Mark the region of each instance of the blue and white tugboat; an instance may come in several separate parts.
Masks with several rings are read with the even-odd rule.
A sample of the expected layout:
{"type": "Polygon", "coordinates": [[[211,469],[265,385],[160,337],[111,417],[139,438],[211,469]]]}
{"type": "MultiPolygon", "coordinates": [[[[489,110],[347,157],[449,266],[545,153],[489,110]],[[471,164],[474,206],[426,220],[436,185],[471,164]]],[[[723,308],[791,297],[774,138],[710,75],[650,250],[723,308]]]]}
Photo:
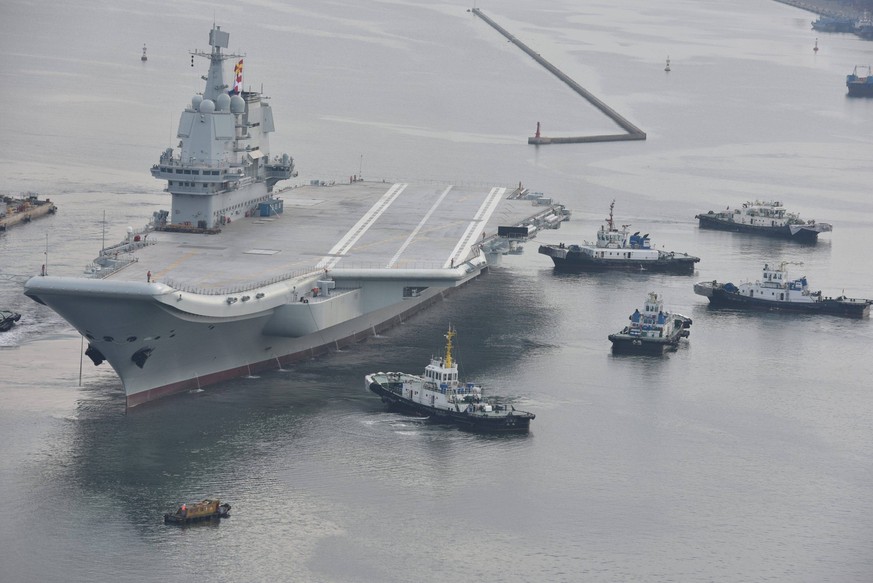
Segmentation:
{"type": "Polygon", "coordinates": [[[365,386],[393,408],[401,411],[428,416],[431,421],[456,424],[462,429],[477,432],[528,432],[530,421],[536,418],[534,414],[517,410],[511,405],[500,404],[485,399],[482,387],[473,383],[461,383],[458,377],[458,363],[452,357],[452,342],[456,332],[450,326],[446,336],[445,357],[432,357],[422,376],[398,372],[379,372],[365,375],[365,386]]]}
{"type": "Polygon", "coordinates": [[[749,201],[734,209],[728,207],[723,211],[703,213],[696,215],[700,228],[704,228],[754,234],[815,244],[820,233],[832,231],[832,225],[811,220],[802,220],[797,213],[788,212],[779,201],[749,201]]]}
{"type": "Polygon", "coordinates": [[[809,313],[818,313],[861,318],[869,315],[870,306],[873,300],[852,298],[842,295],[836,298],[824,297],[821,291],[810,291],[806,276],[795,279],[789,279],[786,269],[787,261],[776,267],[765,263],[760,281],[742,283],[738,286],[732,283],[702,282],[694,284],[694,293],[709,298],[710,306],[809,313]]]}
{"type": "Polygon", "coordinates": [[[640,235],[639,231],[632,233],[628,230],[629,224],[621,225],[620,230],[615,224],[613,218],[614,200],[610,206],[609,216],[598,232],[596,242],[592,243],[588,242],[566,246],[562,243],[558,245],[541,245],[538,252],[552,258],[556,269],[571,271],[599,271],[614,270],[664,272],[678,274],[691,274],[694,270],[694,265],[701,259],[684,253],[662,251],[652,248],[648,234],[640,235]]]}
{"type": "Polygon", "coordinates": [[[655,292],[649,292],[642,313],[638,308],[629,316],[630,324],[618,332],[608,336],[614,352],[623,352],[661,355],[668,348],[676,348],[682,338],[687,338],[690,334],[691,318],[665,311],[661,296],[655,292]]]}

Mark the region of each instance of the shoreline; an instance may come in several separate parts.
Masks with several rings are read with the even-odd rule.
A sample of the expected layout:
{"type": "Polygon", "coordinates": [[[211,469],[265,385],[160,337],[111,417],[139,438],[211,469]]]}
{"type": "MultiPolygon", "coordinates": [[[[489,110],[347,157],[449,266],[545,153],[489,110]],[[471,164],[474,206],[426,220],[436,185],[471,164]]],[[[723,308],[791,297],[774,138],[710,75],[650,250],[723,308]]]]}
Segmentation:
{"type": "Polygon", "coordinates": [[[858,19],[862,17],[865,11],[858,8],[854,2],[843,0],[774,0],[777,2],[797,8],[819,15],[833,17],[853,18],[858,19]]]}

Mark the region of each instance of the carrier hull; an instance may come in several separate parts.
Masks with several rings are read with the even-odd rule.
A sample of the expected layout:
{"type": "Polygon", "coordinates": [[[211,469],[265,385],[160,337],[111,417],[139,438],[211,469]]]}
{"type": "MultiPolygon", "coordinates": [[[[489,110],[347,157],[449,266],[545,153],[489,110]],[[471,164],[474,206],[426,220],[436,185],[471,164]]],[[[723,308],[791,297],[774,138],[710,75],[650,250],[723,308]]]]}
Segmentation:
{"type": "Polygon", "coordinates": [[[87,354],[97,366],[106,360],[120,376],[130,406],[312,356],[379,332],[437,300],[444,292],[474,279],[511,245],[497,234],[508,226],[527,234],[558,226],[565,216],[555,208],[521,200],[526,189],[423,183],[368,182],[354,175],[340,182],[316,179],[280,190],[273,187],[298,175],[290,155],[270,156],[269,141],[277,126],[267,96],[242,89],[242,56],[223,52],[229,45],[229,35],[214,23],[209,35],[210,51],[193,51],[191,55],[209,60],[205,86],[182,111],[177,133],[179,147],[166,149],[150,170],[171,195],[171,209],[155,212],[150,222],[138,232],[129,227],[126,240],[103,249],[81,277],[36,276],[25,283],[25,295],[54,309],[88,340],[87,354]],[[233,90],[226,81],[225,64],[235,61],[233,90]]]}

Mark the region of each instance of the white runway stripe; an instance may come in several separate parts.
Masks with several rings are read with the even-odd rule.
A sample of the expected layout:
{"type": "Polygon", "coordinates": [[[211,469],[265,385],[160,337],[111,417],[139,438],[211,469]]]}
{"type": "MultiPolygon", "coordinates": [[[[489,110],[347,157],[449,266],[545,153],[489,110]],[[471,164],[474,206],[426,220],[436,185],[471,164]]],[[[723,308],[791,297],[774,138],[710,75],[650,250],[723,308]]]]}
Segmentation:
{"type": "Polygon", "coordinates": [[[448,268],[458,263],[461,258],[466,256],[466,251],[478,238],[482,232],[488,220],[495,210],[503,195],[506,191],[506,187],[493,187],[478,210],[473,220],[468,226],[464,234],[457,244],[452,252],[443,265],[444,268],[448,268]]]}
{"type": "Polygon", "coordinates": [[[391,268],[399,259],[402,254],[419,232],[430,217],[449,193],[453,186],[449,185],[442,193],[409,236],[388,263],[386,267],[391,268]]]}
{"type": "Polygon", "coordinates": [[[334,267],[351,248],[367,231],[403,191],[409,185],[405,183],[397,183],[392,186],[345,235],[330,251],[328,256],[322,258],[317,267],[321,269],[334,267]]]}

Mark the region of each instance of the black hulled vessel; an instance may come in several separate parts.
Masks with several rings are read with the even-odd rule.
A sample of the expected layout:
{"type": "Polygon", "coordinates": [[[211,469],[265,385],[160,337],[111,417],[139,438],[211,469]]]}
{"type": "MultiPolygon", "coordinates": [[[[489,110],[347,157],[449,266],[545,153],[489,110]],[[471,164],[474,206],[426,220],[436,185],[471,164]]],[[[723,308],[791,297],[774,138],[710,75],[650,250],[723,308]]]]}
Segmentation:
{"type": "Polygon", "coordinates": [[[485,399],[482,387],[473,383],[461,383],[458,377],[458,365],[452,354],[452,341],[456,333],[451,326],[446,335],[445,357],[433,357],[422,376],[398,372],[379,372],[365,375],[365,386],[392,408],[403,412],[427,416],[430,421],[454,424],[464,430],[487,433],[510,433],[527,432],[531,421],[536,417],[533,413],[516,410],[513,406],[485,399]]]}
{"type": "Polygon", "coordinates": [[[614,200],[610,206],[609,216],[598,232],[596,242],[592,243],[574,244],[566,246],[562,243],[557,245],[540,245],[539,253],[551,257],[556,269],[570,271],[608,271],[612,270],[660,272],[678,274],[692,274],[699,258],[684,253],[663,251],[652,248],[648,234],[640,235],[639,231],[630,233],[628,224],[616,227],[613,217],[614,200]]]}
{"type": "Polygon", "coordinates": [[[729,307],[742,309],[822,314],[862,318],[869,315],[870,306],[873,300],[847,297],[843,295],[836,297],[824,297],[821,291],[810,291],[806,276],[790,280],[785,267],[788,263],[782,263],[777,267],[764,264],[761,281],[742,283],[738,286],[732,283],[699,282],[694,285],[694,293],[707,297],[712,307],[729,307]]]}

